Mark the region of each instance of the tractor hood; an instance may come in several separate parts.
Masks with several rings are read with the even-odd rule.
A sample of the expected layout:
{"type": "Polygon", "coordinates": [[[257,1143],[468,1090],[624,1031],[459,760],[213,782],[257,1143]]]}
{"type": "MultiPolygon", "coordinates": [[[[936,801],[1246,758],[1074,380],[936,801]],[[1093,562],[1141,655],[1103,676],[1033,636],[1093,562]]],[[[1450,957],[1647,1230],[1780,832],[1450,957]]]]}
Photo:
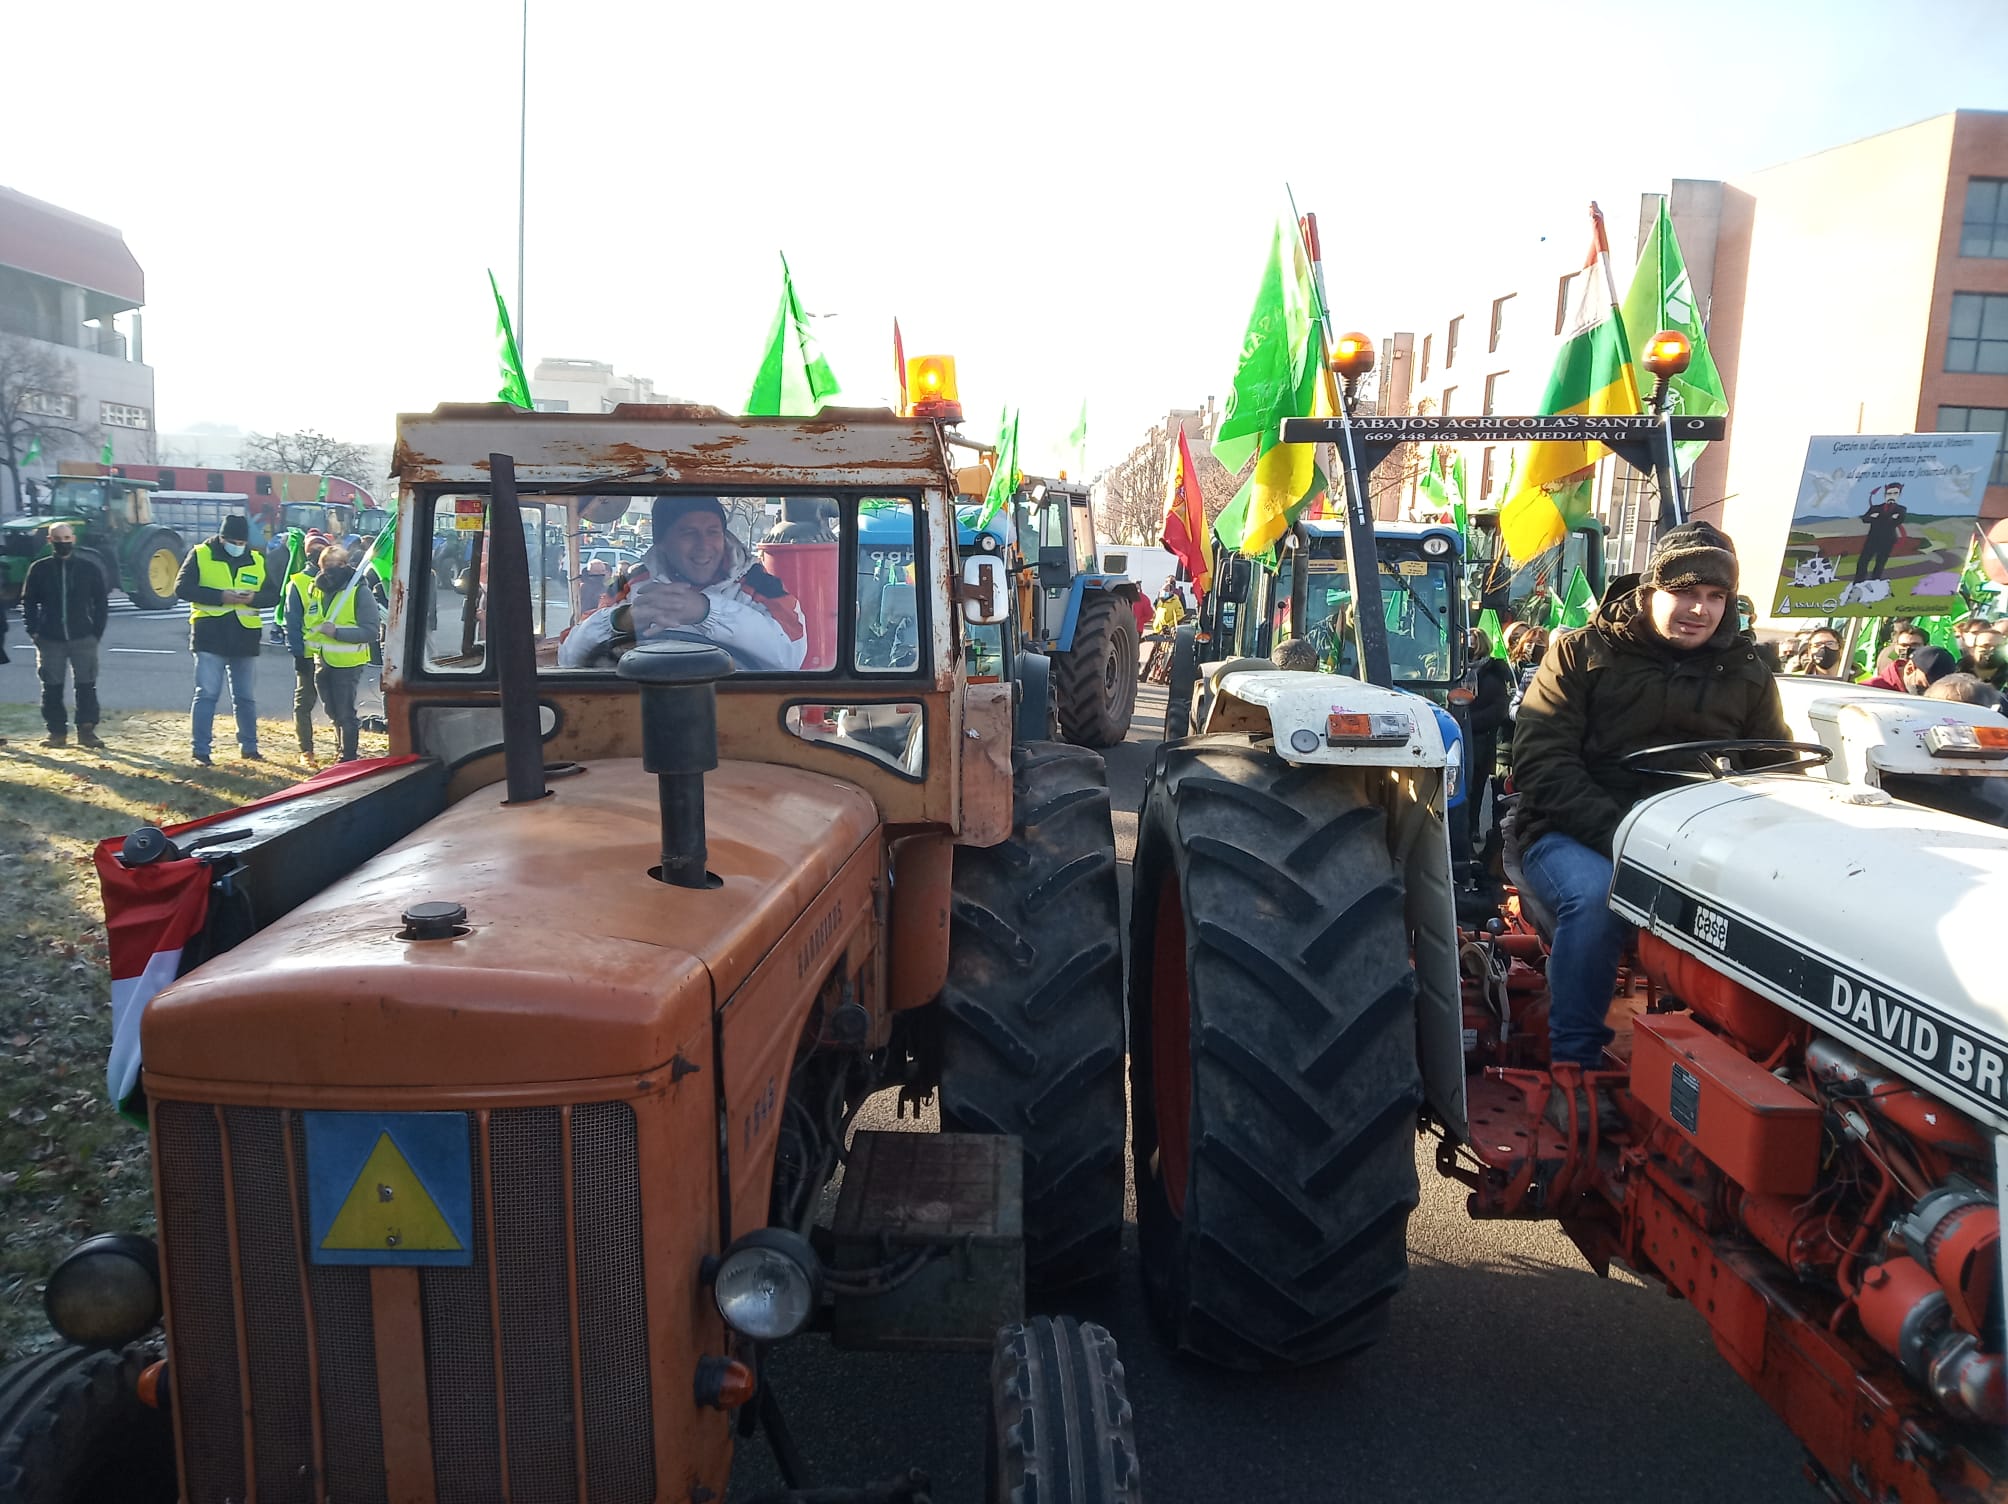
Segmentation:
{"type": "Polygon", "coordinates": [[[657,783],[635,760],[618,760],[554,782],[551,796],[521,808],[504,808],[499,784],[475,793],[270,926],[164,989],[147,1007],[141,1032],[148,1074],[184,1080],[272,1086],[275,1100],[293,1087],[366,1088],[497,1086],[619,1077],[658,1068],[701,1032],[713,1003],[723,1004],[877,828],[877,809],[860,789],[826,776],[771,765],[725,762],[706,778],[709,870],[724,881],[709,892],[666,887],[647,875],[660,858],[657,783]],[[403,911],[427,900],[461,904],[466,930],[454,939],[400,939],[403,911]]]}
{"type": "Polygon", "coordinates": [[[32,536],[58,523],[68,523],[74,527],[86,525],[87,518],[66,512],[50,515],[17,516],[0,523],[0,534],[11,536],[32,536]]]}
{"type": "Polygon", "coordinates": [[[1782,675],[1777,681],[1786,718],[1795,739],[1825,745],[1834,756],[1823,772],[1832,780],[1880,785],[1887,775],[2008,780],[2008,758],[1968,759],[1934,749],[1926,735],[1935,727],[1965,726],[1999,729],[2003,719],[1991,710],[1969,704],[1936,700],[1831,680],[1782,675]]]}
{"type": "Polygon", "coordinates": [[[1998,925],[2008,906],[2008,832],[1891,798],[1884,792],[1807,777],[1773,775],[1697,783],[1636,805],[1617,833],[1613,909],[1889,1067],[1892,1071],[2000,1131],[2008,1130],[2008,997],[2001,985],[1998,925]]]}

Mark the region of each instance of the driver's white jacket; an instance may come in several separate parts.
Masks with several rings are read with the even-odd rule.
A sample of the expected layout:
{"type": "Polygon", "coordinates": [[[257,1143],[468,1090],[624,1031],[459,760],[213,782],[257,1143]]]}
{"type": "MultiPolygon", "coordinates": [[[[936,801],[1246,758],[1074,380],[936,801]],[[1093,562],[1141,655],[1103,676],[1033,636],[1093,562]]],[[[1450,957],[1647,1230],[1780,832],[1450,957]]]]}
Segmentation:
{"type": "MultiPolygon", "coordinates": [[[[801,669],[807,649],[806,625],[802,607],[776,576],[757,563],[737,536],[727,535],[728,568],[722,579],[701,589],[709,601],[705,618],[678,630],[702,635],[731,650],[742,666],[755,671],[792,671],[801,669]]],[[[558,663],[563,668],[585,668],[613,642],[615,607],[596,610],[570,629],[559,642],[558,663]]],[[[652,578],[683,582],[658,545],[650,550],[631,579],[635,587],[652,578]]]]}

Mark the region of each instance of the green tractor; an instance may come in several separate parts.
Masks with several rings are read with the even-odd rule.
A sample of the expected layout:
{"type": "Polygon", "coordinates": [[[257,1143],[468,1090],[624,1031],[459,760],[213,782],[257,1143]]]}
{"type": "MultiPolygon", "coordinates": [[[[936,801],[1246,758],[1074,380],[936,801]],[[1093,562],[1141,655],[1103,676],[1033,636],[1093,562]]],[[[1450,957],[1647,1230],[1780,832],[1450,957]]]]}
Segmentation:
{"type": "Polygon", "coordinates": [[[10,606],[18,601],[27,570],[34,559],[47,552],[47,529],[58,523],[69,523],[77,534],[77,552],[99,565],[108,589],[122,589],[140,610],[164,610],[175,604],[175,582],[187,547],[178,531],[154,522],[149,498],[157,483],[114,476],[51,475],[45,481],[46,498],[40,514],[13,518],[0,525],[0,594],[10,606]]]}

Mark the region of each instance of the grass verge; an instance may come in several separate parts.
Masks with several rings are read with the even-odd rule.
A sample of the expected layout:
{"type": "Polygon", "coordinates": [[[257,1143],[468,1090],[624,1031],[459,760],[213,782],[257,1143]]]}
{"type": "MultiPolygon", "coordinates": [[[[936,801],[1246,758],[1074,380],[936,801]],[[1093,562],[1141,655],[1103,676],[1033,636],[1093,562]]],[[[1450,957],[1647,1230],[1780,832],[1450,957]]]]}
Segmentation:
{"type": "MultiPolygon", "coordinates": [[[[308,771],[297,761],[241,762],[219,736],[218,761],[208,769],[191,763],[187,712],[112,714],[99,726],[107,750],[43,748],[43,729],[34,706],[0,706],[0,913],[0,953],[7,963],[0,987],[0,1363],[54,1343],[41,1309],[42,1279],[60,1255],[84,1235],[110,1231],[154,1231],[146,1134],[120,1118],[106,1096],[105,1065],[110,1042],[109,974],[103,911],[90,854],[97,841],[148,824],[165,825],[225,810],[299,781],[308,771]]],[[[261,746],[276,750],[295,746],[291,718],[261,720],[261,746]]],[[[383,755],[385,737],[364,734],[363,756],[383,755]]]]}

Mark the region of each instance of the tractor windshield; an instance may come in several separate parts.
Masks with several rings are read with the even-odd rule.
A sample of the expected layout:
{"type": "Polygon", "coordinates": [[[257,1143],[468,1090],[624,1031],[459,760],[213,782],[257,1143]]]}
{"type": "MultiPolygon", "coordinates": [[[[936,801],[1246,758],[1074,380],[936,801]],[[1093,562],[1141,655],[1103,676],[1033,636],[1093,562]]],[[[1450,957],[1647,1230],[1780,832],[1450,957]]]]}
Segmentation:
{"type": "MultiPolygon", "coordinates": [[[[1382,604],[1393,680],[1403,686],[1448,686],[1458,673],[1462,656],[1453,650],[1458,630],[1456,563],[1450,556],[1435,558],[1407,557],[1391,552],[1380,560],[1382,604]]],[[[1324,671],[1355,675],[1357,651],[1351,623],[1351,590],[1343,558],[1314,554],[1309,561],[1307,603],[1310,625],[1305,635],[1318,649],[1324,671]]],[[[1288,636],[1288,613],[1294,560],[1286,560],[1277,572],[1272,599],[1272,642],[1288,636]]]]}
{"type": "MultiPolygon", "coordinates": [[[[916,585],[916,505],[911,499],[831,496],[725,496],[674,493],[642,496],[520,496],[539,670],[554,674],[611,674],[620,654],[637,643],[668,638],[712,642],[726,651],[741,674],[916,674],[922,669],[925,595],[916,585]]],[[[480,674],[486,667],[490,518],[485,495],[448,493],[420,501],[429,567],[419,578],[423,672],[445,676],[480,674]]]]}

